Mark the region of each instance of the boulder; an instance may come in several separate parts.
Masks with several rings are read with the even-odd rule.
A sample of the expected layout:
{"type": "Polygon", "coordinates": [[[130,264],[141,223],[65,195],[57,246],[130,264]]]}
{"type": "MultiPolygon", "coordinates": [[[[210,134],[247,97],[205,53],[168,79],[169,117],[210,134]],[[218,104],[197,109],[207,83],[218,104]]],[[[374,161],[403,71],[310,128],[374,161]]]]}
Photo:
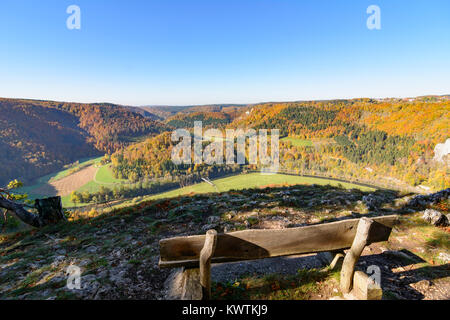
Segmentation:
{"type": "Polygon", "coordinates": [[[447,199],[450,195],[450,188],[449,188],[442,190],[433,194],[423,195],[417,195],[412,198],[408,205],[408,206],[413,207],[423,207],[429,204],[434,204],[438,203],[443,200],[447,199]]]}
{"type": "Polygon", "coordinates": [[[383,293],[380,284],[375,281],[365,273],[361,271],[355,271],[353,281],[353,290],[352,292],[358,300],[381,300],[383,293]]]}
{"type": "Polygon", "coordinates": [[[450,254],[445,252],[441,252],[438,257],[440,259],[446,263],[450,262],[450,254]]]}
{"type": "Polygon", "coordinates": [[[362,197],[362,201],[367,207],[370,210],[376,209],[381,203],[382,201],[381,199],[372,194],[369,194],[362,197]]]}
{"type": "Polygon", "coordinates": [[[220,222],[220,218],[221,217],[217,216],[211,215],[213,216],[209,216],[207,219],[207,223],[210,224],[216,224],[220,222]]]}
{"type": "Polygon", "coordinates": [[[426,209],[423,213],[423,219],[429,223],[433,224],[435,226],[447,226],[449,225],[449,221],[445,215],[438,211],[433,209],[426,209]]]}
{"type": "Polygon", "coordinates": [[[202,231],[206,231],[211,230],[217,228],[217,224],[207,224],[202,226],[202,231]]]}

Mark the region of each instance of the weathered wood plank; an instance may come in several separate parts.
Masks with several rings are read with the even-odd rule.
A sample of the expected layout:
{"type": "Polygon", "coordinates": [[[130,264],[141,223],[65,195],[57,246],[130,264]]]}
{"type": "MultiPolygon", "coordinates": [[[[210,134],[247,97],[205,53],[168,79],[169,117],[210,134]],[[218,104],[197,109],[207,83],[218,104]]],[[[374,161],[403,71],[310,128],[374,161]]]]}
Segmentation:
{"type": "MultiPolygon", "coordinates": [[[[350,219],[336,222],[302,227],[277,230],[246,230],[217,235],[217,245],[211,261],[212,263],[259,259],[273,257],[316,252],[331,251],[350,248],[356,233],[357,226],[360,219],[350,219]]],[[[180,237],[160,240],[160,260],[159,265],[162,269],[182,266],[199,267],[199,257],[205,241],[205,234],[196,236],[180,237]]],[[[398,219],[398,215],[373,217],[375,222],[371,228],[367,244],[388,240],[392,227],[398,219]]]]}

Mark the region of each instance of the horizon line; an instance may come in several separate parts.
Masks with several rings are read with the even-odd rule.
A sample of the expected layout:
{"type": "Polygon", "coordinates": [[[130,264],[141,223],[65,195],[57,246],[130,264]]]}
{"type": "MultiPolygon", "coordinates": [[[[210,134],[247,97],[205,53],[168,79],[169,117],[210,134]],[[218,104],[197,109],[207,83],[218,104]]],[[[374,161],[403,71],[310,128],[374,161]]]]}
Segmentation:
{"type": "Polygon", "coordinates": [[[450,97],[450,93],[448,94],[424,94],[415,96],[377,97],[368,97],[334,98],[299,99],[300,100],[264,101],[244,103],[210,103],[188,104],[141,104],[137,105],[103,101],[92,102],[88,102],[64,100],[58,100],[42,98],[34,98],[12,97],[1,96],[0,99],[9,99],[22,100],[35,101],[58,102],[65,103],[88,104],[110,104],[125,107],[136,107],[140,108],[149,107],[186,107],[219,106],[245,106],[265,104],[276,103],[288,103],[305,102],[328,101],[350,100],[369,99],[377,100],[392,99],[414,99],[428,97],[450,97]]]}

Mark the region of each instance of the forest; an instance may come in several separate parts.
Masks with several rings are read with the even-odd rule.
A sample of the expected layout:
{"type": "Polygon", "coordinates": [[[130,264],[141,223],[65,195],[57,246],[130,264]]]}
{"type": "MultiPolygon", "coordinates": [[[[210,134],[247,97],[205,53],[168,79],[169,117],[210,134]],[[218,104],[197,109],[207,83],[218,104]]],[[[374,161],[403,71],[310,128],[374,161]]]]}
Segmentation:
{"type": "Polygon", "coordinates": [[[164,120],[160,116],[144,117],[148,113],[165,108],[146,108],[144,113],[134,112],[135,108],[125,107],[109,104],[87,104],[9,99],[0,99],[0,146],[7,151],[1,154],[0,183],[4,184],[15,178],[26,182],[49,173],[81,158],[108,153],[112,163],[112,171],[116,179],[128,179],[132,184],[147,180],[196,174],[206,177],[219,176],[238,169],[225,166],[176,166],[171,161],[171,151],[174,145],[171,139],[171,132],[176,128],[185,128],[192,131],[194,121],[203,121],[203,128],[234,129],[280,129],[281,137],[307,142],[296,145],[286,142],[281,143],[280,157],[282,169],[303,174],[323,174],[352,180],[359,179],[375,182],[383,180],[385,184],[406,184],[436,189],[450,186],[447,165],[433,161],[435,144],[444,142],[450,136],[449,99],[432,99],[428,97],[421,97],[413,100],[391,99],[378,100],[368,99],[288,102],[284,103],[265,103],[254,105],[224,105],[180,107],[169,108],[164,120]]]}
{"type": "Polygon", "coordinates": [[[124,107],[110,104],[86,104],[45,101],[10,99],[0,98],[0,146],[4,151],[0,156],[0,185],[4,185],[13,179],[17,178],[24,182],[43,176],[79,159],[114,152],[132,143],[134,138],[158,133],[167,129],[166,125],[160,122],[149,119],[124,107]]]}
{"type": "MultiPolygon", "coordinates": [[[[358,179],[367,182],[381,182],[387,186],[391,184],[418,186],[419,185],[436,189],[448,187],[450,183],[446,166],[433,161],[433,150],[436,143],[443,142],[450,136],[450,126],[448,113],[450,102],[446,99],[438,101],[424,97],[411,102],[398,99],[383,101],[368,99],[294,102],[286,103],[266,103],[241,109],[240,113],[231,118],[217,116],[217,112],[206,112],[180,113],[165,120],[167,124],[192,130],[193,121],[205,120],[207,126],[216,126],[223,129],[227,128],[280,129],[281,135],[309,141],[313,147],[307,146],[294,146],[289,143],[281,143],[281,159],[282,169],[304,174],[315,174],[333,176],[353,180],[358,179]]],[[[158,177],[188,172],[199,172],[209,177],[208,169],[201,166],[182,168],[174,166],[170,160],[170,152],[173,146],[168,133],[164,133],[112,154],[113,168],[116,177],[129,179],[134,182],[147,177],[158,177]]]]}
{"type": "Polygon", "coordinates": [[[229,114],[218,112],[195,112],[186,114],[182,113],[167,119],[166,123],[170,126],[177,128],[192,128],[195,121],[202,121],[203,126],[208,127],[220,128],[227,124],[231,122],[231,118],[229,114]]]}

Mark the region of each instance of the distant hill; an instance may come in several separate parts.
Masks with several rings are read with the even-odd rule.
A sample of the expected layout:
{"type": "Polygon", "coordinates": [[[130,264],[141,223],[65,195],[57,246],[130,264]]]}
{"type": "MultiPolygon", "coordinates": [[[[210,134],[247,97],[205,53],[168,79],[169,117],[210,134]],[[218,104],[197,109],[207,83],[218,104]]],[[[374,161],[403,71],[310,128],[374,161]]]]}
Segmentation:
{"type": "Polygon", "coordinates": [[[161,118],[162,119],[166,119],[190,107],[188,106],[141,106],[139,108],[155,115],[161,118]]]}
{"type": "Polygon", "coordinates": [[[164,120],[164,118],[157,115],[157,114],[150,112],[144,108],[138,107],[129,106],[125,106],[123,107],[133,112],[140,114],[145,117],[154,120],[159,120],[157,121],[164,120]]]}
{"type": "Polygon", "coordinates": [[[45,175],[81,158],[97,155],[107,152],[114,152],[131,143],[135,137],[160,133],[166,129],[166,125],[121,106],[110,104],[87,104],[32,100],[0,98],[0,147],[3,152],[0,153],[0,185],[4,185],[9,180],[17,178],[26,181],[45,175]]]}
{"type": "Polygon", "coordinates": [[[144,106],[138,107],[148,112],[158,116],[163,119],[166,119],[178,114],[183,113],[209,112],[222,112],[227,113],[236,112],[241,109],[242,110],[249,105],[241,104],[217,104],[213,105],[183,106],[144,106]]]}
{"type": "Polygon", "coordinates": [[[194,128],[194,121],[202,121],[203,128],[204,127],[212,126],[216,128],[222,127],[231,122],[231,117],[229,114],[222,112],[195,112],[191,113],[179,113],[167,119],[166,122],[167,124],[176,128],[194,128]]]}

